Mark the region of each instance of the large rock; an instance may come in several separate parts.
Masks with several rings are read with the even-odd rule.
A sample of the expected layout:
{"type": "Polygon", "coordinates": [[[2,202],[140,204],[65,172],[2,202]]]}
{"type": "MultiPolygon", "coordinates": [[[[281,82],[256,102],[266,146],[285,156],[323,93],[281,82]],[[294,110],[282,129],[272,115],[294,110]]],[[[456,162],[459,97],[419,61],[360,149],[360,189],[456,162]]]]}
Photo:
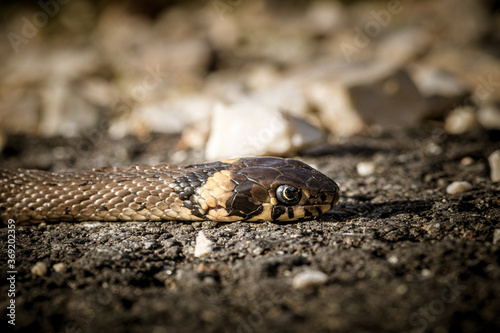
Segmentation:
{"type": "Polygon", "coordinates": [[[333,72],[328,77],[313,81],[307,85],[306,92],[310,101],[318,110],[323,125],[333,133],[343,135],[352,135],[360,132],[369,125],[378,125],[383,128],[404,127],[415,126],[425,115],[424,101],[416,86],[406,71],[383,63],[371,63],[367,64],[355,64],[333,72]]]}
{"type": "Polygon", "coordinates": [[[435,67],[423,65],[416,65],[411,67],[410,74],[422,95],[424,96],[426,104],[426,117],[436,119],[442,119],[445,112],[457,105],[463,104],[469,92],[464,83],[459,80],[456,76],[447,71],[435,67]]]}
{"type": "Polygon", "coordinates": [[[217,104],[212,114],[211,129],[204,156],[209,160],[215,160],[239,156],[279,155],[281,156],[291,154],[316,142],[322,138],[322,132],[302,119],[283,113],[277,108],[247,102],[243,102],[227,106],[217,104]]]}

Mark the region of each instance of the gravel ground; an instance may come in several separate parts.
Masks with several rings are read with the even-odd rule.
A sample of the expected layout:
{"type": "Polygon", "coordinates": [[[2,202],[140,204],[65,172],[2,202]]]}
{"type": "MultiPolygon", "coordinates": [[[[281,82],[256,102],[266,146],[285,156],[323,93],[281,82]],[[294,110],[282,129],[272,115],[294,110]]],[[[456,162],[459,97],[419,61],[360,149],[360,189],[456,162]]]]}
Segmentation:
{"type": "MultiPolygon", "coordinates": [[[[336,141],[303,153],[298,158],[315,166],[340,184],[343,194],[336,208],[317,220],[297,223],[146,223],[67,223],[33,226],[17,226],[16,231],[15,330],[54,332],[145,332],[276,332],[280,331],[349,332],[484,332],[500,330],[500,209],[500,184],[489,179],[488,155],[500,147],[498,133],[477,131],[459,136],[444,135],[440,129],[424,127],[409,131],[397,131],[336,141]],[[201,259],[194,256],[196,237],[201,230],[215,245],[213,251],[201,259]],[[471,182],[472,190],[459,194],[446,194],[446,186],[458,180],[471,182]],[[375,174],[361,177],[355,169],[359,162],[369,162],[375,165],[375,174]],[[296,277],[306,271],[306,280],[296,277]]],[[[117,144],[105,139],[75,159],[63,162],[56,153],[72,143],[58,139],[44,140],[14,137],[8,141],[0,167],[36,167],[51,169],[78,167],[79,161],[108,156],[117,144]]],[[[162,151],[167,162],[180,158],[164,147],[174,146],[175,137],[154,137],[147,144],[124,140],[123,163],[149,162],[149,157],[162,151]]],[[[3,277],[0,289],[3,318],[7,317],[9,301],[7,280],[3,277]]],[[[7,272],[7,250],[0,251],[3,275],[7,272]]],[[[181,158],[197,162],[198,155],[187,152],[181,158]]],[[[1,228],[0,233],[4,247],[7,241],[8,228],[1,228]]]]}

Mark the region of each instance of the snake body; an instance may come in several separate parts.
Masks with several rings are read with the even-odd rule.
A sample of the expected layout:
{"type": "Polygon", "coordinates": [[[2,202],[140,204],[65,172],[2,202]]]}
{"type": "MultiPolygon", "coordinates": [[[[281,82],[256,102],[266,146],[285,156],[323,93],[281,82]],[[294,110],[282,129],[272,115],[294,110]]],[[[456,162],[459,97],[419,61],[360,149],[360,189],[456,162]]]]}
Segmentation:
{"type": "Polygon", "coordinates": [[[227,222],[242,220],[255,221],[290,221],[315,217],[331,209],[339,200],[339,187],[333,180],[304,163],[293,159],[263,157],[259,158],[242,158],[203,164],[185,165],[161,165],[106,168],[72,172],[49,172],[37,170],[0,170],[0,219],[6,224],[8,219],[13,219],[20,224],[29,224],[41,222],[76,221],[124,221],[209,220],[227,222]]]}

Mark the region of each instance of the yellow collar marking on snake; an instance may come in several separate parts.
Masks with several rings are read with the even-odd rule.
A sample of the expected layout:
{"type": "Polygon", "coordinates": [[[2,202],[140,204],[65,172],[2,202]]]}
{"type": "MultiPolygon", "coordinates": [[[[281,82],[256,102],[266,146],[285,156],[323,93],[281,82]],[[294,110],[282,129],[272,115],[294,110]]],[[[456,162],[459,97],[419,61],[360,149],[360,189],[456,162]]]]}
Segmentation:
{"type": "Polygon", "coordinates": [[[290,221],[313,218],[331,209],[339,200],[339,187],[334,181],[306,164],[297,160],[271,157],[256,158],[242,158],[195,165],[166,165],[107,168],[88,171],[54,173],[36,170],[0,170],[0,218],[5,224],[10,217],[23,224],[64,221],[124,221],[209,220],[227,222],[243,220],[250,221],[290,221]]]}

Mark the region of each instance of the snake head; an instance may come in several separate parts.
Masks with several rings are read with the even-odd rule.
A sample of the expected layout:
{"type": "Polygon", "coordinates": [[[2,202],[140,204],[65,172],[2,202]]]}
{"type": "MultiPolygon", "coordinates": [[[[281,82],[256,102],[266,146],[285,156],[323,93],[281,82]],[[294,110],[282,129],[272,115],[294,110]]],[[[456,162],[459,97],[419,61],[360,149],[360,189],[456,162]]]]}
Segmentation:
{"type": "Polygon", "coordinates": [[[235,221],[239,220],[256,221],[289,221],[312,218],[324,213],[332,208],[337,202],[339,198],[339,187],[333,180],[306,164],[296,160],[271,157],[261,158],[244,158],[222,161],[225,166],[219,171],[212,174],[193,197],[205,218],[221,221],[235,221]]]}

